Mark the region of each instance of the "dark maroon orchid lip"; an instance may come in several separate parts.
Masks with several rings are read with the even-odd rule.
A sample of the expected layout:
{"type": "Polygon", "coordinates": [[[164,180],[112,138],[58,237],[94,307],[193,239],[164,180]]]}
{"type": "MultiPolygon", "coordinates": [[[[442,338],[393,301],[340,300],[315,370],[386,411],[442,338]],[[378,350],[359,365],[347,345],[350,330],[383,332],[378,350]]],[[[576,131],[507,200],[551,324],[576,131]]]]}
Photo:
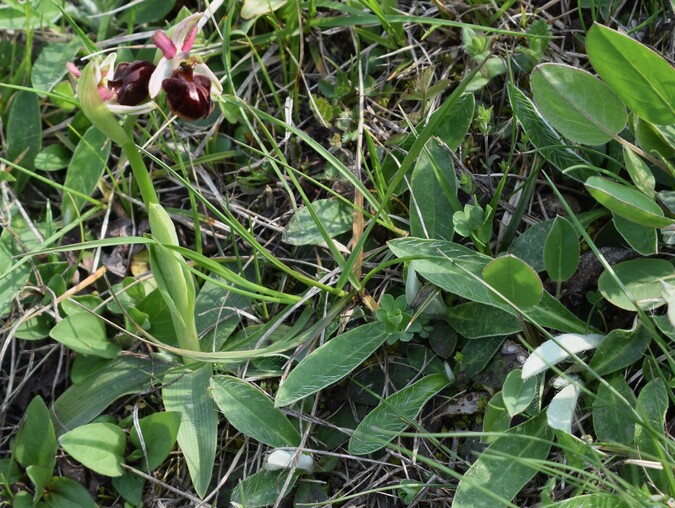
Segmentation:
{"type": "Polygon", "coordinates": [[[113,79],[108,81],[108,87],[116,93],[118,104],[128,106],[135,106],[144,102],[149,98],[148,84],[151,76],[155,69],[155,65],[148,61],[135,61],[131,63],[120,63],[117,68],[113,79]]]}
{"type": "Polygon", "coordinates": [[[182,63],[172,74],[170,78],[163,80],[162,87],[166,93],[167,101],[172,112],[181,118],[188,120],[195,120],[206,117],[214,110],[214,105],[210,95],[211,87],[211,83],[209,79],[203,76],[194,74],[191,66],[186,63],[182,63]]]}

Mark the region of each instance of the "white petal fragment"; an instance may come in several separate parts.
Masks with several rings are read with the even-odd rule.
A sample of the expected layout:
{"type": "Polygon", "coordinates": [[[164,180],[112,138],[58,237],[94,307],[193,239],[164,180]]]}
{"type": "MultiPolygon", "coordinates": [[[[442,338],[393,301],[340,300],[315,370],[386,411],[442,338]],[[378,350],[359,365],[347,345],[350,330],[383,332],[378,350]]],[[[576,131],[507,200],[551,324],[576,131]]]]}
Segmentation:
{"type": "Polygon", "coordinates": [[[164,80],[171,77],[172,70],[172,61],[163,57],[158,64],[151,76],[148,85],[149,96],[153,99],[159,95],[164,80]]]}
{"type": "Polygon", "coordinates": [[[572,382],[563,388],[559,393],[554,396],[549,405],[547,411],[547,420],[548,424],[551,428],[558,429],[570,434],[572,429],[572,419],[578,398],[581,392],[581,388],[576,382],[572,382]]]}
{"type": "MultiPolygon", "coordinates": [[[[270,470],[274,470],[287,469],[293,467],[293,459],[296,454],[296,449],[275,449],[268,457],[265,465],[265,469],[270,470]]],[[[300,453],[297,457],[297,461],[295,464],[295,468],[303,471],[311,472],[313,468],[313,460],[308,454],[300,453]]]]}
{"type": "Polygon", "coordinates": [[[525,362],[522,369],[522,379],[526,379],[545,371],[552,366],[570,357],[570,354],[576,354],[580,352],[598,347],[605,335],[593,334],[584,335],[574,334],[563,334],[552,340],[548,340],[534,350],[525,362]]]}
{"type": "Polygon", "coordinates": [[[134,106],[130,106],[122,105],[118,104],[106,103],[106,107],[112,112],[116,114],[133,115],[138,115],[147,113],[157,108],[157,104],[153,101],[146,101],[146,102],[134,106]]]}

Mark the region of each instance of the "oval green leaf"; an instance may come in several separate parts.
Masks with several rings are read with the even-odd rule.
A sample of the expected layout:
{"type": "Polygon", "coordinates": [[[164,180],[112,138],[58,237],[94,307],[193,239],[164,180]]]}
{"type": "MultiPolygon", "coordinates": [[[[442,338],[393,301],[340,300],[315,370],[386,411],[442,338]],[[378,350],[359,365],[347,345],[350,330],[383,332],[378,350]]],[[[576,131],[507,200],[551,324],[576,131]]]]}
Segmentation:
{"type": "Polygon", "coordinates": [[[592,415],[594,432],[598,441],[619,443],[629,446],[633,443],[635,427],[635,419],[633,408],[635,401],[635,397],[623,375],[619,373],[607,380],[610,385],[601,384],[598,389],[597,395],[593,403],[592,415]],[[628,405],[622,399],[627,401],[628,405]]]}
{"type": "Polygon", "coordinates": [[[537,382],[537,378],[533,377],[523,380],[521,374],[521,369],[515,369],[508,374],[503,384],[502,395],[503,404],[509,415],[512,417],[524,411],[531,404],[535,397],[537,382]]]}
{"type": "Polygon", "coordinates": [[[538,65],[531,74],[531,86],[533,95],[541,112],[559,132],[572,141],[589,145],[600,145],[609,141],[625,127],[628,118],[626,108],[621,100],[612,89],[590,73],[567,65],[547,63],[538,65]]]}
{"type": "Polygon", "coordinates": [[[543,286],[536,272],[528,265],[517,257],[509,254],[491,261],[483,270],[482,274],[485,281],[505,298],[518,307],[524,308],[533,306],[540,302],[543,294],[543,286]]]}
{"type": "Polygon", "coordinates": [[[577,232],[572,224],[566,219],[562,217],[557,217],[554,221],[550,231],[546,239],[544,247],[544,264],[551,279],[557,282],[562,282],[570,278],[575,272],[578,266],[580,255],[580,250],[577,232]]]}
{"type": "Polygon", "coordinates": [[[321,390],[345,377],[364,361],[380,346],[384,343],[389,336],[380,322],[363,325],[338,336],[332,339],[314,351],[302,360],[293,370],[281,385],[275,400],[275,406],[279,407],[288,405],[321,390]]]}
{"type": "Polygon", "coordinates": [[[169,373],[164,378],[164,385],[162,389],[163,400],[167,411],[173,411],[181,413],[181,422],[177,439],[188,466],[193,485],[198,495],[203,498],[207,491],[210,483],[216,454],[218,438],[217,431],[218,418],[216,406],[208,394],[209,380],[212,374],[212,365],[207,364],[194,371],[169,373]]]}
{"type": "Polygon", "coordinates": [[[53,425],[46,405],[40,396],[35,396],[27,408],[23,420],[15,439],[14,448],[14,454],[16,461],[24,467],[35,465],[50,468],[50,473],[56,462],[55,458],[58,446],[53,425]]]}
{"type": "MultiPolygon", "coordinates": [[[[179,412],[157,412],[139,420],[139,425],[143,439],[144,447],[147,452],[147,465],[143,458],[141,470],[145,471],[148,470],[153,471],[163,463],[175,445],[180,424],[181,416],[179,412]]],[[[138,451],[143,449],[136,426],[132,426],[130,430],[130,439],[138,451]]]]}
{"type": "Polygon", "coordinates": [[[125,434],[118,426],[108,423],[92,423],[77,428],[61,436],[59,442],[66,452],[86,467],[102,475],[113,477],[122,475],[124,471],[121,466],[124,458],[125,446],[125,434]]]}
{"type": "MultiPolygon", "coordinates": [[[[32,171],[34,167],[34,161],[42,146],[42,133],[41,124],[42,120],[38,97],[36,93],[25,91],[19,91],[14,97],[10,108],[5,131],[7,144],[6,155],[8,160],[24,168],[32,171]]],[[[16,178],[15,187],[19,193],[30,177],[23,172],[13,171],[16,178]]]]}
{"type": "Polygon", "coordinates": [[[598,347],[589,363],[589,367],[599,376],[604,376],[611,373],[628,367],[641,360],[651,341],[651,335],[644,326],[640,326],[636,329],[632,330],[626,330],[616,329],[609,332],[598,347]]]}
{"type": "Polygon", "coordinates": [[[426,402],[449,384],[448,378],[443,374],[433,374],[425,377],[385,399],[371,412],[363,419],[356,429],[349,442],[349,453],[356,455],[364,455],[378,450],[385,446],[408,427],[409,423],[415,419],[426,402]]]}
{"type": "Polygon", "coordinates": [[[655,228],[638,224],[618,215],[613,215],[613,223],[616,229],[623,238],[633,250],[644,256],[654,255],[658,253],[658,236],[655,228]]]}
{"type": "Polygon", "coordinates": [[[283,241],[292,245],[319,245],[327,239],[350,230],[352,226],[352,208],[348,203],[335,199],[322,199],[314,202],[309,206],[302,207],[290,220],[283,234],[283,241]]]}
{"type": "Polygon", "coordinates": [[[609,85],[638,116],[652,123],[659,124],[675,124],[675,70],[666,60],[650,49],[629,37],[614,30],[595,23],[587,33],[587,52],[592,65],[601,78],[609,85]]]}
{"type": "MultiPolygon", "coordinates": [[[[641,309],[655,309],[665,304],[662,294],[662,281],[673,283],[675,279],[675,269],[671,263],[662,259],[650,259],[642,258],[622,262],[612,266],[613,270],[641,309]]],[[[616,306],[625,310],[636,311],[635,306],[610,274],[605,270],[598,279],[598,289],[605,298],[616,306]]]]}
{"type": "Polygon", "coordinates": [[[475,302],[467,302],[451,307],[447,312],[447,318],[450,325],[457,333],[468,339],[476,339],[489,337],[510,335],[518,332],[522,330],[522,325],[516,316],[510,314],[499,308],[475,302]]]}
{"type": "Polygon", "coordinates": [[[453,501],[453,508],[492,508],[507,504],[539,471],[535,463],[546,458],[552,445],[551,441],[552,433],[545,420],[545,415],[542,411],[539,416],[511,429],[506,435],[495,440],[471,466],[460,480],[453,501]],[[508,463],[505,463],[505,457],[509,457],[508,463]],[[503,473],[508,466],[508,474],[503,473]]]}
{"type": "Polygon", "coordinates": [[[665,227],[675,222],[671,219],[664,216],[664,212],[656,202],[636,189],[613,181],[603,177],[594,176],[586,179],[585,186],[594,199],[614,213],[630,221],[647,226],[657,228],[665,227]]]}
{"type": "Polygon", "coordinates": [[[275,408],[272,400],[258,388],[243,380],[230,376],[213,376],[210,381],[210,393],[216,404],[231,425],[244,434],[272,447],[299,447],[301,438],[299,432],[279,409],[275,408]]]}
{"type": "Polygon", "coordinates": [[[99,317],[88,312],[80,312],[66,317],[55,326],[50,332],[50,337],[55,340],[63,344],[73,351],[84,354],[96,356],[104,358],[112,358],[118,355],[121,350],[119,346],[110,341],[107,337],[104,323],[99,317]]]}

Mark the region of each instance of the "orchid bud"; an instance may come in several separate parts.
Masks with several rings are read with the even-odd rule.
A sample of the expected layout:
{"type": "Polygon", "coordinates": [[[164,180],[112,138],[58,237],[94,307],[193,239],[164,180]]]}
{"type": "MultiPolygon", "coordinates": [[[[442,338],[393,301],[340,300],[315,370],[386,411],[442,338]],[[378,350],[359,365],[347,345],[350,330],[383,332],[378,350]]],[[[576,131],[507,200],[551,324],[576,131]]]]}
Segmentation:
{"type": "Polygon", "coordinates": [[[117,100],[118,104],[126,106],[135,106],[148,100],[149,96],[148,85],[150,78],[156,67],[151,62],[145,61],[135,61],[131,63],[120,63],[115,71],[114,78],[107,83],[108,88],[116,93],[117,100]]]}

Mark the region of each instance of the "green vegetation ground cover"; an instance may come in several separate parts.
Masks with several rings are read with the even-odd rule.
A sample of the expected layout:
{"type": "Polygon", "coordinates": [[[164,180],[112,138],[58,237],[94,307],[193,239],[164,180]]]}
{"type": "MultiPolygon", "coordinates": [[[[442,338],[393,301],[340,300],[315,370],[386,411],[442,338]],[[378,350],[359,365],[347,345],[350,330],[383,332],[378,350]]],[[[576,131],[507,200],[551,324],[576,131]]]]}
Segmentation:
{"type": "Polygon", "coordinates": [[[675,46],[672,2],[666,0],[543,2],[520,0],[441,2],[256,0],[201,2],[96,0],[81,2],[11,0],[0,8],[0,113],[2,120],[0,238],[0,503],[9,506],[567,506],[674,506],[675,478],[672,406],[675,401],[675,268],[672,261],[675,220],[675,46]]]}

